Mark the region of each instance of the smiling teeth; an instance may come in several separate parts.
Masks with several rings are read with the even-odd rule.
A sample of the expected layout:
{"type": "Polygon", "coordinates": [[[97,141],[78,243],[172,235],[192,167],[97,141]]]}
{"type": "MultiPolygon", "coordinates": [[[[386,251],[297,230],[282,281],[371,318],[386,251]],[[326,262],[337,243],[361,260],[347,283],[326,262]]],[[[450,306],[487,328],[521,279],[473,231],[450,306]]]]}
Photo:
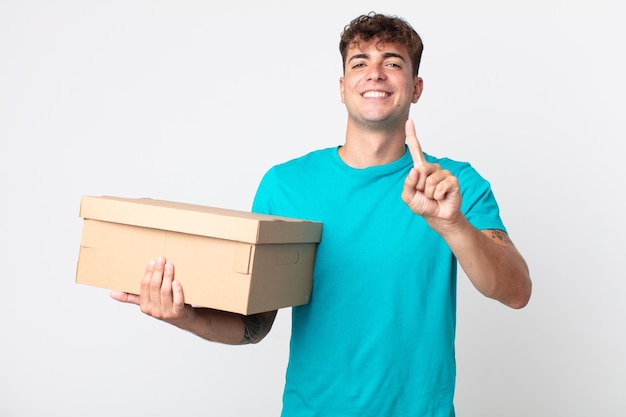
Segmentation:
{"type": "Polygon", "coordinates": [[[386,92],[376,91],[368,91],[363,94],[363,97],[371,97],[373,98],[384,97],[388,96],[386,92]]]}

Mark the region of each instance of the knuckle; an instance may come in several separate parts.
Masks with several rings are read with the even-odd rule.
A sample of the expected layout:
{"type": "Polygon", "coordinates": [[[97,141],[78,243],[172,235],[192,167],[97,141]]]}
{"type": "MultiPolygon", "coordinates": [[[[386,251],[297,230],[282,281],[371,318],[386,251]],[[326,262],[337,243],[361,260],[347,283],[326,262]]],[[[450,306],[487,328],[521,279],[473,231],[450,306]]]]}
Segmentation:
{"type": "Polygon", "coordinates": [[[152,290],[160,290],[161,286],[161,280],[156,279],[152,279],[149,284],[149,288],[152,290]]]}

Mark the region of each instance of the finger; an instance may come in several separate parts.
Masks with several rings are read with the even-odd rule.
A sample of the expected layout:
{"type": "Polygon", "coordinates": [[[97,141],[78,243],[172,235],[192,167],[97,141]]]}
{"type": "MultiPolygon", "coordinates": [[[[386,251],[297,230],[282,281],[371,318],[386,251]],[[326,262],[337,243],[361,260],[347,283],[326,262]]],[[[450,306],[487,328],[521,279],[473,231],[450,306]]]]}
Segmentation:
{"type": "Polygon", "coordinates": [[[409,204],[409,203],[413,198],[416,192],[416,186],[418,177],[418,173],[415,169],[411,169],[405,180],[401,197],[405,203],[409,204]]]}
{"type": "Polygon", "coordinates": [[[117,291],[114,290],[110,292],[111,299],[112,298],[117,301],[125,303],[138,304],[139,304],[139,296],[135,294],[125,293],[127,292],[117,291]]]}
{"type": "Polygon", "coordinates": [[[167,262],[164,266],[164,270],[162,282],[160,289],[160,294],[161,302],[164,307],[168,309],[172,306],[172,292],[173,270],[173,265],[167,262]]]}
{"type": "Polygon", "coordinates": [[[422,150],[418,140],[416,134],[414,123],[411,119],[408,119],[405,125],[405,132],[407,145],[411,154],[413,161],[415,167],[426,164],[426,161],[422,150]]]}
{"type": "Polygon", "coordinates": [[[441,201],[445,199],[449,193],[457,192],[459,188],[458,181],[456,178],[450,175],[451,176],[446,177],[443,181],[438,184],[433,194],[433,198],[436,200],[441,201]]]}
{"type": "Polygon", "coordinates": [[[167,285],[168,289],[168,294],[169,300],[168,300],[173,307],[174,311],[180,310],[180,307],[184,307],[184,298],[181,286],[179,282],[174,279],[174,265],[170,263],[165,264],[164,281],[164,286],[167,285]]]}
{"type": "Polygon", "coordinates": [[[160,304],[161,298],[161,288],[163,280],[164,271],[165,259],[160,256],[155,262],[152,275],[150,279],[149,287],[149,291],[150,301],[160,304]]]}
{"type": "Polygon", "coordinates": [[[181,285],[178,281],[174,280],[172,283],[173,305],[175,311],[177,312],[181,311],[184,307],[184,297],[181,285]]]}
{"type": "Polygon", "coordinates": [[[140,285],[140,299],[141,303],[145,304],[149,303],[150,297],[150,285],[154,271],[156,261],[153,258],[148,264],[143,278],[140,285]]]}
{"type": "Polygon", "coordinates": [[[441,185],[450,175],[449,171],[443,170],[438,170],[440,171],[435,171],[428,176],[424,188],[424,194],[427,198],[432,199],[436,199],[435,194],[436,190],[441,187],[441,185]]]}

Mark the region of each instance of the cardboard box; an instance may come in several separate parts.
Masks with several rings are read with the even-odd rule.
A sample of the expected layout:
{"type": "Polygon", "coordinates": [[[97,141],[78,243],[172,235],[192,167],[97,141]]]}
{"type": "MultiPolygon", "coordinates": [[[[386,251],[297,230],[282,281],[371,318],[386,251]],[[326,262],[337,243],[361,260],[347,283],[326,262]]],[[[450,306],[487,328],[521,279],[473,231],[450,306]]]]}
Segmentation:
{"type": "Polygon", "coordinates": [[[174,265],[175,277],[182,285],[186,303],[244,314],[250,314],[309,303],[315,254],[321,235],[322,224],[317,222],[160,200],[85,196],[81,198],[80,217],[84,219],[76,277],[78,283],[138,294],[148,262],[161,255],[174,265]]]}

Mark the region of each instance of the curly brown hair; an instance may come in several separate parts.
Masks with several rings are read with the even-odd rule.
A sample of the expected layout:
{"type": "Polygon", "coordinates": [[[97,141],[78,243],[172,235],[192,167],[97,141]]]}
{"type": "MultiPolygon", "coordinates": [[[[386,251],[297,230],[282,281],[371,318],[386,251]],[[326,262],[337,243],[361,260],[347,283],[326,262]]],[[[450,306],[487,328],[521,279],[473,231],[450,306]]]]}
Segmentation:
{"type": "Polygon", "coordinates": [[[403,19],[396,16],[390,16],[371,12],[368,14],[362,15],[352,20],[349,24],[345,26],[341,36],[339,47],[342,58],[342,62],[345,70],[345,65],[347,57],[347,51],[352,44],[359,46],[363,42],[367,42],[373,39],[378,39],[379,42],[392,43],[403,45],[407,48],[411,61],[414,75],[418,75],[421,58],[423,50],[423,43],[421,38],[408,22],[403,19]]]}

